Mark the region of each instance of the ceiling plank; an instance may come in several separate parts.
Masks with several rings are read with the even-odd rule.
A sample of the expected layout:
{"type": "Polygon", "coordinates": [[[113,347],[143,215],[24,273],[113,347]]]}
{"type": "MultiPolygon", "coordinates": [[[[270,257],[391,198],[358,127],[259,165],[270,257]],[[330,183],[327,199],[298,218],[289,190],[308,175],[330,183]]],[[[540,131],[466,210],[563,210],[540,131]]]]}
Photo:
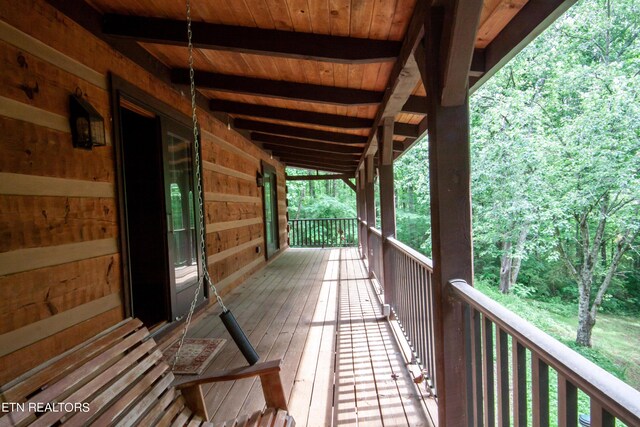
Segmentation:
{"type": "Polygon", "coordinates": [[[443,69],[441,101],[442,106],[455,106],[460,105],[464,102],[468,95],[469,74],[474,53],[477,30],[479,25],[483,2],[482,0],[459,0],[446,2],[445,11],[445,20],[448,24],[443,31],[442,45],[441,49],[443,69]]]}
{"type": "Polygon", "coordinates": [[[538,0],[527,2],[519,12],[484,50],[485,72],[480,78],[474,79],[470,82],[470,92],[474,92],[536,37],[540,34],[571,6],[576,3],[576,0],[538,0]]]}
{"type": "MultiPolygon", "coordinates": [[[[383,96],[382,92],[300,83],[254,78],[223,74],[195,71],[196,86],[201,89],[210,89],[224,92],[239,93],[292,100],[297,100],[340,105],[366,105],[379,103],[383,96]]],[[[171,75],[172,82],[176,84],[189,85],[189,69],[173,69],[171,75]]]]}
{"type": "MultiPolygon", "coordinates": [[[[385,62],[395,60],[400,50],[401,45],[399,41],[377,40],[296,32],[272,30],[248,27],[223,25],[200,22],[192,22],[194,48],[220,50],[262,55],[350,64],[385,62]]],[[[128,38],[143,42],[171,45],[187,46],[186,21],[147,17],[110,14],[106,14],[103,21],[103,31],[109,35],[128,38]]]]}
{"type": "MultiPolygon", "coordinates": [[[[365,157],[374,153],[377,148],[376,136],[378,127],[382,122],[383,118],[400,112],[412,92],[408,92],[404,80],[406,76],[407,81],[412,81],[420,78],[419,71],[413,56],[413,52],[420,43],[424,35],[424,21],[428,1],[418,1],[415,6],[411,20],[407,29],[400,53],[396,62],[390,74],[388,82],[381,105],[374,120],[374,126],[371,128],[366,147],[361,158],[361,163],[363,164],[365,157]]],[[[415,89],[415,84],[411,89],[415,89]]]]}
{"type": "Polygon", "coordinates": [[[301,110],[296,110],[260,105],[227,101],[214,99],[210,101],[210,109],[213,111],[224,112],[230,114],[234,114],[265,118],[316,125],[340,128],[354,129],[369,128],[373,125],[373,120],[364,118],[327,114],[301,110]]]}
{"type": "Polygon", "coordinates": [[[234,122],[234,127],[247,130],[270,134],[286,136],[311,140],[322,141],[345,144],[366,144],[367,138],[363,136],[344,133],[332,132],[318,130],[277,124],[265,122],[242,119],[236,119],[234,122]]]}

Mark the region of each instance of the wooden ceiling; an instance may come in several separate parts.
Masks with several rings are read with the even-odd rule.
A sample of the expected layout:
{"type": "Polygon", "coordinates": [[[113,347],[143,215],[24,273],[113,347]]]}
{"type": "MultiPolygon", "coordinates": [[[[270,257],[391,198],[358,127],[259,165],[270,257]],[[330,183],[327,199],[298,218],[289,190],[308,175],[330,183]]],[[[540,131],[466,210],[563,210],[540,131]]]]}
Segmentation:
{"type": "MultiPolygon", "coordinates": [[[[412,144],[425,128],[426,96],[414,50],[421,44],[426,3],[413,0],[191,0],[195,51],[196,85],[201,94],[200,103],[214,112],[227,114],[234,127],[289,165],[339,172],[354,172],[366,149],[370,146],[382,117],[395,117],[394,135],[396,156],[412,144]]],[[[185,2],[173,0],[88,0],[81,2],[49,0],[56,7],[112,44],[117,49],[149,69],[160,70],[173,85],[188,84],[185,11],[185,2]]],[[[479,22],[473,45],[471,66],[462,71],[473,91],[572,2],[565,0],[484,0],[479,17],[472,18],[479,22]]],[[[465,4],[476,0],[458,0],[462,11],[465,4]]],[[[434,0],[434,5],[447,4],[447,0],[434,0]]]]}

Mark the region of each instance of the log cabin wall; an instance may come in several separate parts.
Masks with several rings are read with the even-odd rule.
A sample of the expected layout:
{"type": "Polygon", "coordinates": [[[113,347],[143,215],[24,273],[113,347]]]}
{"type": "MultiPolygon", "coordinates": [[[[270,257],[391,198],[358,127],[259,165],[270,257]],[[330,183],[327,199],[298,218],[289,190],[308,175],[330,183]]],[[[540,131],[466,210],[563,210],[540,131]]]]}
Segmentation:
{"type": "MultiPolygon", "coordinates": [[[[186,97],[163,83],[41,0],[0,0],[0,244],[0,385],[64,351],[124,318],[124,295],[120,252],[116,177],[107,73],[115,73],[161,101],[189,116],[191,107],[186,97]],[[88,151],[73,148],[68,121],[68,97],[79,87],[105,119],[108,145],[88,151]]],[[[287,247],[284,166],[201,109],[199,115],[202,130],[204,182],[208,261],[212,277],[223,291],[227,292],[264,264],[263,216],[262,197],[255,180],[262,159],[277,169],[280,224],[280,248],[287,247]]]]}

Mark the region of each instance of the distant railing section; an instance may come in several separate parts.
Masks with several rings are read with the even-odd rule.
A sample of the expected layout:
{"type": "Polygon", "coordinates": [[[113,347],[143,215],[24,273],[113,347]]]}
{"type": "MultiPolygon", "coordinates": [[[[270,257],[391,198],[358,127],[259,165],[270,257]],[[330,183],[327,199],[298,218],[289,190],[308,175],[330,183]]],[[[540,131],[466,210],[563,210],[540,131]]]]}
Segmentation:
{"type": "Polygon", "coordinates": [[[453,295],[465,304],[465,333],[468,350],[467,371],[468,390],[467,403],[474,425],[501,426],[577,426],[579,418],[578,391],[583,391],[589,398],[590,426],[615,426],[617,419],[631,426],[640,426],[640,392],[636,390],[540,330],[461,280],[449,283],[453,295]],[[557,414],[557,420],[550,416],[550,404],[557,414]],[[528,408],[529,397],[532,404],[528,408]]]}
{"type": "Polygon", "coordinates": [[[381,232],[375,228],[369,227],[369,232],[368,249],[371,255],[369,259],[371,263],[369,270],[374,273],[376,277],[382,286],[383,285],[382,276],[383,273],[382,268],[382,248],[383,242],[381,232]]]}
{"type": "Polygon", "coordinates": [[[421,369],[434,395],[436,395],[435,354],[435,339],[433,325],[433,294],[432,279],[433,269],[431,260],[408,246],[392,238],[388,238],[386,242],[387,248],[391,253],[389,259],[391,263],[393,283],[385,287],[385,299],[389,304],[413,352],[415,359],[421,369]]]}
{"type": "Polygon", "coordinates": [[[290,247],[350,247],[358,245],[358,222],[356,218],[331,218],[329,219],[298,219],[289,221],[289,243],[290,247]]]}

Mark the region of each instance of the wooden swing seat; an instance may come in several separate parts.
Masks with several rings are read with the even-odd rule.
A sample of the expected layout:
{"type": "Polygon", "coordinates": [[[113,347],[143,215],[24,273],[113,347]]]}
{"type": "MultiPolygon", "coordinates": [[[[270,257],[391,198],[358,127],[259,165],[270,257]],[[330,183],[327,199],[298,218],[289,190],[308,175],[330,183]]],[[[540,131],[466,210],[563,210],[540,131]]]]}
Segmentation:
{"type": "Polygon", "coordinates": [[[0,401],[11,404],[10,412],[1,414],[0,427],[11,426],[63,424],[67,426],[99,425],[184,426],[262,426],[271,427],[296,425],[293,419],[287,412],[286,400],[280,377],[281,360],[276,360],[241,368],[205,375],[175,378],[168,364],[162,360],[162,354],[148,331],[138,319],[128,319],[95,336],[60,356],[37,367],[0,389],[0,401]],[[210,424],[201,388],[202,384],[260,376],[267,409],[219,424],[210,424]]]}

